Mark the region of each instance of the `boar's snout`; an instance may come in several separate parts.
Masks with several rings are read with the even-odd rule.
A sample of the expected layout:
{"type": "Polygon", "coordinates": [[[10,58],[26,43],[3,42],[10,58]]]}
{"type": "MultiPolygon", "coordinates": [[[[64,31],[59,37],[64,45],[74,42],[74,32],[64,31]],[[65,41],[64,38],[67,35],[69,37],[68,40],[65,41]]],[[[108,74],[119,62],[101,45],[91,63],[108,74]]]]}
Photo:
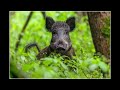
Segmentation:
{"type": "Polygon", "coordinates": [[[57,49],[58,51],[62,50],[65,51],[65,48],[61,47],[58,47],[57,49]]]}
{"type": "Polygon", "coordinates": [[[67,47],[67,44],[66,44],[62,41],[60,39],[56,45],[56,49],[59,50],[64,50],[65,51],[67,47]]]}

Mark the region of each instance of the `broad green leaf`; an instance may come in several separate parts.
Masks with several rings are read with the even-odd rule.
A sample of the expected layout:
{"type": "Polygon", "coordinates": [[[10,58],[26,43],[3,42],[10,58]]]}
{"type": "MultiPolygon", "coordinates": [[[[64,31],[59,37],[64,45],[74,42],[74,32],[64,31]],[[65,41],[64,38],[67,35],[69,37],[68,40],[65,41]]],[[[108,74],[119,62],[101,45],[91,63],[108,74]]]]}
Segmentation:
{"type": "Polygon", "coordinates": [[[107,72],[108,71],[107,64],[103,63],[105,62],[101,62],[98,64],[100,68],[101,68],[103,72],[107,72]]]}
{"type": "Polygon", "coordinates": [[[98,65],[97,64],[93,64],[89,66],[90,71],[93,71],[98,68],[98,65]]]}

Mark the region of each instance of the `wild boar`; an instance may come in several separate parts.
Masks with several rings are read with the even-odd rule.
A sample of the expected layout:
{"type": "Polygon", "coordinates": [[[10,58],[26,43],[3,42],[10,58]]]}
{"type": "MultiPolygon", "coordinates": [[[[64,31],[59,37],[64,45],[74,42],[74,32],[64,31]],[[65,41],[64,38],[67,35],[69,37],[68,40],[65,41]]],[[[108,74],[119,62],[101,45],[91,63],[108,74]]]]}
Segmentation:
{"type": "Polygon", "coordinates": [[[65,22],[61,21],[56,21],[56,22],[50,17],[46,17],[46,29],[52,33],[52,36],[51,41],[49,46],[40,51],[39,47],[38,47],[37,43],[34,43],[27,45],[25,49],[27,53],[28,48],[30,48],[34,46],[36,46],[39,52],[37,56],[36,55],[37,59],[40,59],[46,56],[49,56],[52,52],[62,54],[60,55],[65,55],[71,58],[73,57],[71,56],[75,56],[75,53],[73,48],[72,45],[69,34],[69,32],[73,31],[75,27],[75,17],[71,17],[66,20],[65,22]]]}

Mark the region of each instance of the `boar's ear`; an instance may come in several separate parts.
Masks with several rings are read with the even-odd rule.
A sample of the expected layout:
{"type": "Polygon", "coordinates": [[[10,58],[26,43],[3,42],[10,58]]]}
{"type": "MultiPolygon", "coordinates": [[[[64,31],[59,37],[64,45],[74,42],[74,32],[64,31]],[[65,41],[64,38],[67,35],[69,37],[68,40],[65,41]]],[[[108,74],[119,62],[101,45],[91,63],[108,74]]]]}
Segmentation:
{"type": "Polygon", "coordinates": [[[46,27],[50,32],[51,30],[52,25],[56,22],[50,17],[46,17],[46,27]]]}
{"type": "Polygon", "coordinates": [[[70,27],[70,31],[72,31],[75,27],[75,17],[71,17],[67,19],[66,22],[70,27]]]}

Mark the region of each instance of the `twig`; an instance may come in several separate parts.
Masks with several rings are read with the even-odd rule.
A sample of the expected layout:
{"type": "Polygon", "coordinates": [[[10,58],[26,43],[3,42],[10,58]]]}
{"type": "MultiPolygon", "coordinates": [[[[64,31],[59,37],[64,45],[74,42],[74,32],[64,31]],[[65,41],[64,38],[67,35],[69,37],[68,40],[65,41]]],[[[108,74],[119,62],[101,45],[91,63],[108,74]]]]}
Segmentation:
{"type": "Polygon", "coordinates": [[[33,13],[32,11],[30,12],[25,24],[24,25],[22,30],[20,34],[19,33],[18,41],[16,43],[15,51],[19,50],[18,49],[19,44],[21,39],[23,35],[22,34],[25,30],[31,17],[33,13]]]}

